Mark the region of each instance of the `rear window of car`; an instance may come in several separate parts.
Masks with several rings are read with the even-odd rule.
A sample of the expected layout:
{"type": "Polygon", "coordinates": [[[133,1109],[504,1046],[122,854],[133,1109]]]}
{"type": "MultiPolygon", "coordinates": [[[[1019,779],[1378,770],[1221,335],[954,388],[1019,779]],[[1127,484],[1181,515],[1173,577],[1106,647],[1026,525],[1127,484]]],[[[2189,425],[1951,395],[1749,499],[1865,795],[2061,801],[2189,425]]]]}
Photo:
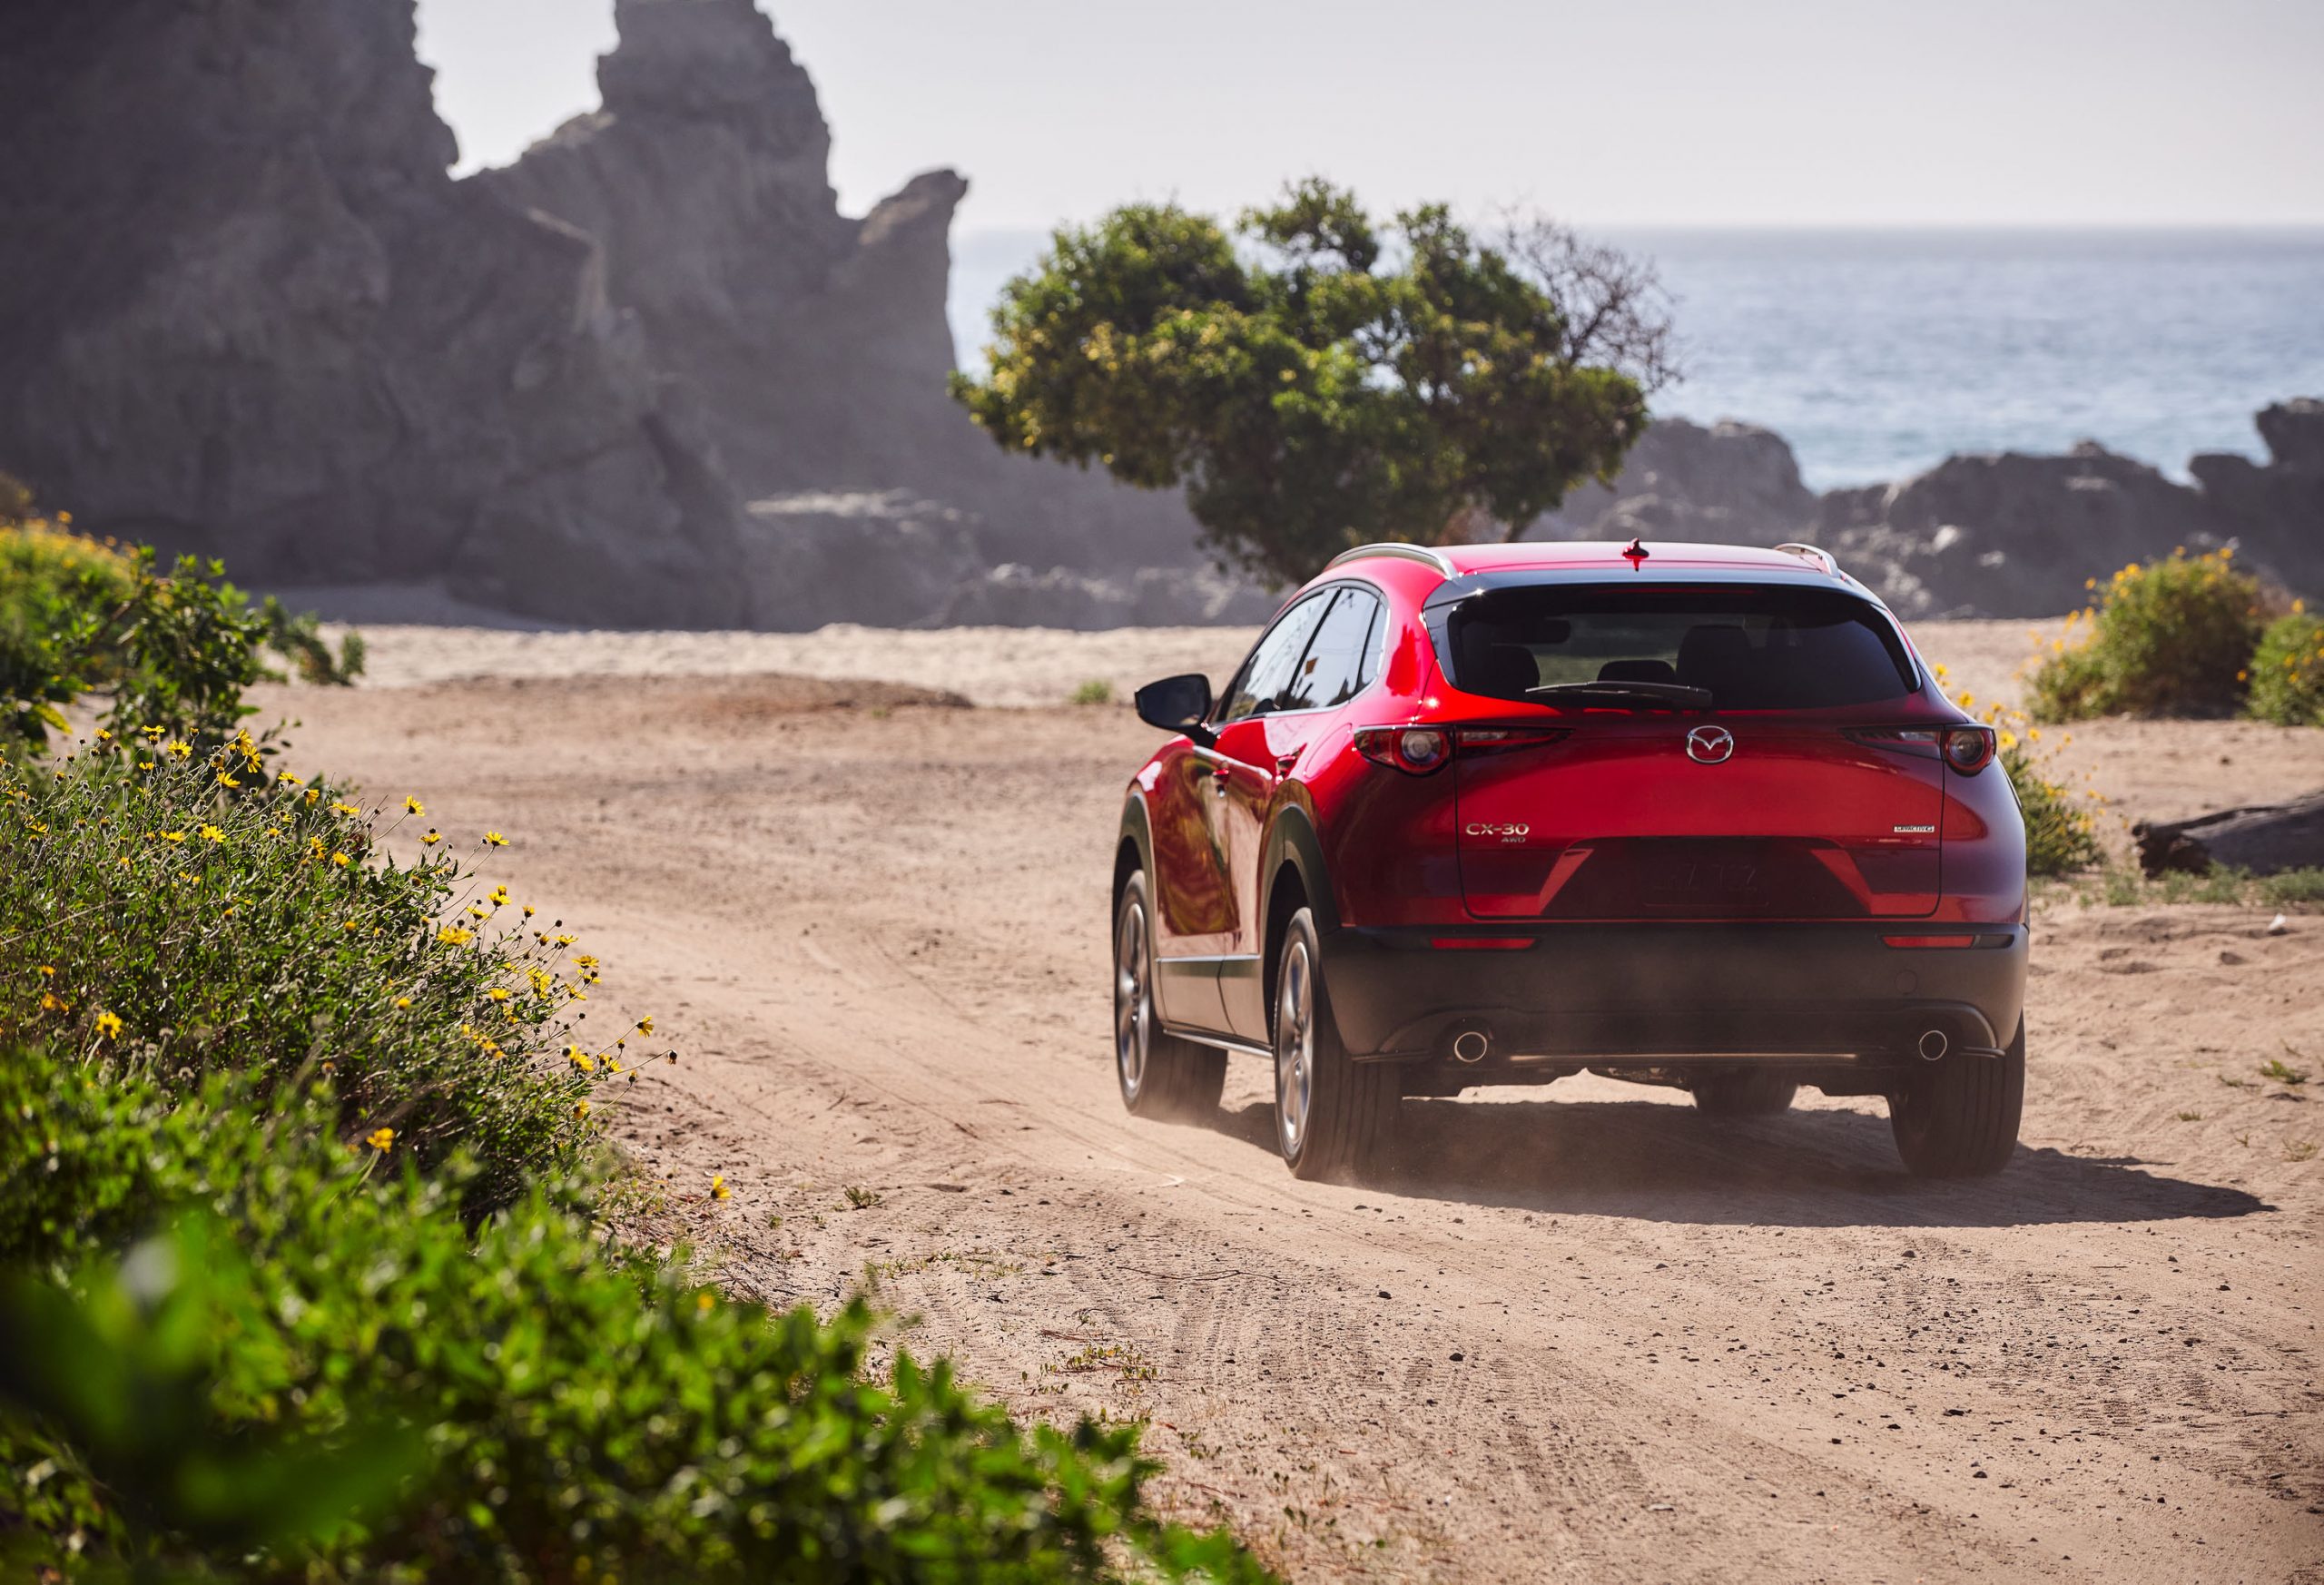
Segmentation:
{"type": "Polygon", "coordinates": [[[1783,586],[1654,586],[1543,584],[1490,588],[1462,600],[1446,619],[1451,680],[1464,692],[1516,700],[1546,684],[1600,682],[1672,684],[1707,689],[1720,710],[1809,710],[1874,704],[1906,698],[1919,689],[1917,673],[1892,623],[1874,605],[1837,590],[1783,586]]]}

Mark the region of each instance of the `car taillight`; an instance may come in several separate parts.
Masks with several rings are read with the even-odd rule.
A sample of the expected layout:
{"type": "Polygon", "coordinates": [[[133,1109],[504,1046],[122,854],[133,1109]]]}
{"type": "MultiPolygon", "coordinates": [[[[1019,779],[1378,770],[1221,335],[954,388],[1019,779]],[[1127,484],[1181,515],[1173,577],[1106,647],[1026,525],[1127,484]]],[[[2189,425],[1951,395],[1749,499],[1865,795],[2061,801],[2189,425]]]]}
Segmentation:
{"type": "Polygon", "coordinates": [[[1870,728],[1856,730],[1850,734],[1859,741],[1878,745],[1935,751],[1955,773],[1974,775],[1994,759],[1996,746],[1995,729],[1984,724],[1938,728],[1870,728]]]}
{"type": "Polygon", "coordinates": [[[1402,726],[1357,728],[1354,734],[1356,748],[1372,762],[1413,775],[1429,775],[1451,759],[1453,746],[1446,731],[1433,727],[1402,726]]]}
{"type": "Polygon", "coordinates": [[[1944,734],[1943,753],[1947,763],[1955,772],[1966,775],[1977,773],[1994,759],[1996,747],[1995,732],[1987,725],[1947,728],[1944,734]]]}
{"type": "Polygon", "coordinates": [[[1952,934],[1883,935],[1883,943],[1893,949],[1939,950],[1973,948],[1978,940],[1974,934],[1952,934]]]}

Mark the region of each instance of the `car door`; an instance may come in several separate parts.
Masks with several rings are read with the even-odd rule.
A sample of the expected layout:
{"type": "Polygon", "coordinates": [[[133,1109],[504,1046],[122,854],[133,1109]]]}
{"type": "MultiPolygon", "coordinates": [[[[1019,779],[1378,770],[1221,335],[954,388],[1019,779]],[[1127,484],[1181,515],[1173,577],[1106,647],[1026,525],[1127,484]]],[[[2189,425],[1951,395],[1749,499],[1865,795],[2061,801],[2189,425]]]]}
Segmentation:
{"type": "Polygon", "coordinates": [[[1236,924],[1233,947],[1220,962],[1220,990],[1230,1029],[1240,1038],[1264,1044],[1268,1039],[1263,990],[1264,907],[1262,867],[1266,822],[1280,781],[1296,771],[1303,758],[1364,681],[1383,606],[1372,591],[1352,584],[1325,587],[1286,615],[1283,651],[1292,661],[1255,677],[1256,685],[1228,702],[1243,713],[1222,724],[1212,751],[1218,787],[1212,803],[1219,849],[1226,857],[1236,924]]]}

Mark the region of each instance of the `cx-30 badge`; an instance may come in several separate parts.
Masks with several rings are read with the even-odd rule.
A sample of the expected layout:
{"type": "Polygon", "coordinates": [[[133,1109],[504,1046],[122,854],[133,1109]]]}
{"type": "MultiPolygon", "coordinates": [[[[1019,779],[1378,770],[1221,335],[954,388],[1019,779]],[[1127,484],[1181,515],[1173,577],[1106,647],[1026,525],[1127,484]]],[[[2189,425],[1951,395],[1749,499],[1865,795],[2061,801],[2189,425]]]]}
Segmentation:
{"type": "Polygon", "coordinates": [[[1721,763],[1730,758],[1734,751],[1735,742],[1731,733],[1723,727],[1706,725],[1694,728],[1688,735],[1686,744],[1689,757],[1699,763],[1709,764],[1721,763]]]}

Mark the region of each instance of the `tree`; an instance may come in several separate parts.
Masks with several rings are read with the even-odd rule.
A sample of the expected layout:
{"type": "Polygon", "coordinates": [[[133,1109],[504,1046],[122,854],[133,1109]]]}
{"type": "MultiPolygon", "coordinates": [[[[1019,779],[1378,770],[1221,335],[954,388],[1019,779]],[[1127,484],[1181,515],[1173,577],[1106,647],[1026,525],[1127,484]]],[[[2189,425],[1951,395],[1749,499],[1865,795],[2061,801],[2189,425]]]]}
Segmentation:
{"type": "Polygon", "coordinates": [[[1041,261],[1005,288],[983,376],[955,375],[952,392],[1003,448],[1101,467],[1124,482],[1151,489],[1182,487],[1212,549],[1269,583],[1301,581],[1340,549],[1368,541],[1513,537],[1583,479],[1610,480],[1646,423],[1645,395],[1670,375],[1669,339],[1651,271],[1541,222],[1508,222],[1496,243],[1480,243],[1440,205],[1400,213],[1383,234],[1350,193],[1313,180],[1292,187],[1277,207],[1244,213],[1234,231],[1171,204],[1123,206],[1088,230],[1060,229],[1041,261]]]}

